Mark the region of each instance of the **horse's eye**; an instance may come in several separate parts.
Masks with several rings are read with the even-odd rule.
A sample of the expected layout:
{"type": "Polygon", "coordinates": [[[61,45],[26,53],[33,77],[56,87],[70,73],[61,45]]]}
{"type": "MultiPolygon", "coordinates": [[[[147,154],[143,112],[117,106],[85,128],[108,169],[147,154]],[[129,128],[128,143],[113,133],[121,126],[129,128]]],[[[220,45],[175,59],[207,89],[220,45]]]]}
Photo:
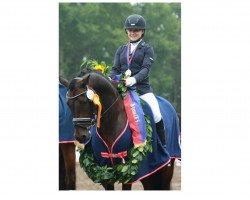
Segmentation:
{"type": "Polygon", "coordinates": [[[81,104],[87,103],[87,97],[81,96],[77,98],[77,101],[81,104]]]}
{"type": "Polygon", "coordinates": [[[85,98],[82,98],[79,102],[81,104],[85,104],[89,101],[85,98]]]}

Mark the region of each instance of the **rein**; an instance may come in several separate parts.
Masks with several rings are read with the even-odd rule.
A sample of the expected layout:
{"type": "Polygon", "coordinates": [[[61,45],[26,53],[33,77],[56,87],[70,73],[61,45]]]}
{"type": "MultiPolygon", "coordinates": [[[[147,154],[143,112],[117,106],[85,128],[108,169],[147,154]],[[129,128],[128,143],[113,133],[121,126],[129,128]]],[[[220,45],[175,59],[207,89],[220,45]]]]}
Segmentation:
{"type": "Polygon", "coordinates": [[[111,105],[108,109],[105,110],[101,116],[102,118],[103,116],[103,115],[109,111],[114,104],[118,101],[119,97],[119,94],[116,99],[111,105]]]}

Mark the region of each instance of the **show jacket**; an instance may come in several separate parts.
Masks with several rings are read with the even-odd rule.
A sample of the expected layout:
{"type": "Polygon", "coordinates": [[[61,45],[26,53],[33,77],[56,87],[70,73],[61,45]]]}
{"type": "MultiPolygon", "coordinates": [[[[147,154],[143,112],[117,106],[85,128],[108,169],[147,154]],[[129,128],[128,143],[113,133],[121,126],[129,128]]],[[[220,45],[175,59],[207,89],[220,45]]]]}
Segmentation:
{"type": "MultiPolygon", "coordinates": [[[[137,89],[139,94],[142,95],[146,93],[153,92],[152,88],[149,83],[149,72],[154,60],[153,61],[154,52],[152,47],[148,44],[147,44],[142,40],[138,45],[132,60],[130,67],[131,72],[131,76],[135,78],[137,83],[136,82],[136,87],[137,89]]],[[[123,45],[118,48],[115,55],[114,64],[111,70],[110,76],[112,77],[115,75],[121,74],[125,74],[125,72],[128,68],[127,61],[127,52],[128,44],[124,45],[123,45]]]]}

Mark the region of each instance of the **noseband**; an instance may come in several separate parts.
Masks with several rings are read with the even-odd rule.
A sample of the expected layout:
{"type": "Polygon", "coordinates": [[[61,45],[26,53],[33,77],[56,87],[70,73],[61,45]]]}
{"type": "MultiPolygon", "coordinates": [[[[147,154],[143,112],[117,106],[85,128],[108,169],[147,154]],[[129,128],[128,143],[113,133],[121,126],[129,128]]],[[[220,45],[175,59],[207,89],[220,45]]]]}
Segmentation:
{"type": "MultiPolygon", "coordinates": [[[[74,126],[78,126],[84,128],[86,128],[88,131],[93,126],[96,121],[96,114],[94,118],[73,118],[73,124],[74,126]]],[[[86,94],[89,89],[87,89],[87,90],[76,95],[71,97],[71,96],[68,95],[68,91],[66,95],[67,99],[74,99],[84,94],[86,94]]],[[[119,99],[119,95],[118,95],[115,101],[105,110],[101,116],[102,118],[103,116],[103,115],[107,113],[114,105],[118,100],[119,99]]],[[[86,96],[88,96],[87,94],[86,96]]]]}
{"type": "Polygon", "coordinates": [[[96,120],[95,118],[73,118],[73,123],[74,127],[79,126],[77,127],[86,128],[87,130],[91,130],[90,129],[94,124],[96,120]]]}

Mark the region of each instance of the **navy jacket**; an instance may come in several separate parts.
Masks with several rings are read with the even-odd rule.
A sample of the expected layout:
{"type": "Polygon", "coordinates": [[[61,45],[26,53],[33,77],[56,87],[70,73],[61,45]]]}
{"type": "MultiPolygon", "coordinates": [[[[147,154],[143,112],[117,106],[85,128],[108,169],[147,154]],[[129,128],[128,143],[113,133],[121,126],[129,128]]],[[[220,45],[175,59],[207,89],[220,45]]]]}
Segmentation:
{"type": "MultiPolygon", "coordinates": [[[[149,83],[149,72],[154,60],[153,61],[154,52],[152,47],[148,44],[147,44],[142,40],[138,45],[132,60],[130,67],[131,72],[131,76],[135,78],[137,83],[136,82],[136,87],[140,95],[151,92],[153,92],[152,88],[149,83]]],[[[111,70],[110,76],[112,77],[119,74],[124,74],[128,68],[127,63],[127,52],[128,44],[124,45],[123,45],[118,48],[115,55],[114,64],[111,70]]]]}

